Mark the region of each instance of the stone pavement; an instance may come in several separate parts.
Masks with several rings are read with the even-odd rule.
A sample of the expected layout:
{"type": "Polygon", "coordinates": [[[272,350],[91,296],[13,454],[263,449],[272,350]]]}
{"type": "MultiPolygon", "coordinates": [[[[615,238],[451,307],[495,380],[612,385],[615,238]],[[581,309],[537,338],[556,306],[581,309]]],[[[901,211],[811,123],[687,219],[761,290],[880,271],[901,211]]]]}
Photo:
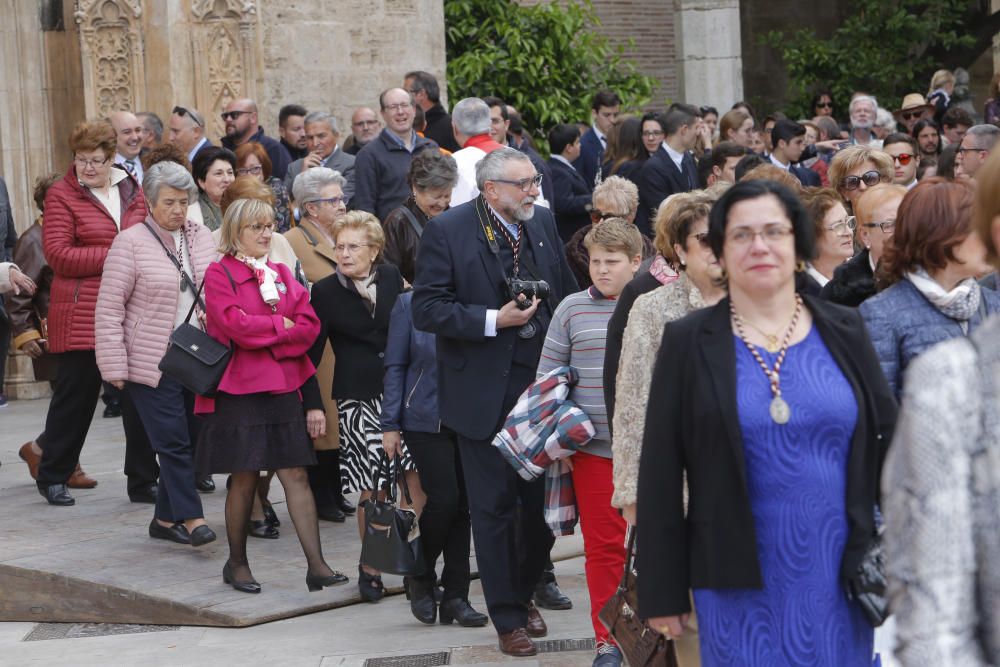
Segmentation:
{"type": "MultiPolygon", "coordinates": [[[[152,507],[128,503],[122,467],[124,439],[120,420],[95,417],[82,457],[83,468],[101,483],[95,490],[73,492],[78,502],[74,508],[52,508],[38,495],[16,450],[37,434],[44,420],[48,400],[14,401],[0,412],[0,512],[5,533],[0,542],[0,566],[34,567],[88,581],[109,582],[156,597],[216,610],[237,609],[255,623],[271,618],[290,617],[245,628],[213,628],[182,625],[185,621],[160,621],[168,626],[127,626],[108,624],[0,622],[0,665],[179,665],[340,665],[344,667],[432,667],[439,664],[478,665],[511,662],[495,650],[496,636],[491,627],[467,629],[456,626],[422,626],[411,616],[404,596],[392,595],[376,605],[356,603],[356,563],[359,549],[356,524],[321,524],[325,551],[332,566],[348,572],[353,584],[308,594],[303,583],[304,562],[284,507],[280,484],[275,483],[271,497],[283,522],[281,540],[250,540],[249,549],[254,571],[266,590],[259,596],[242,595],[222,584],[219,572],[225,556],[222,509],[225,491],[203,496],[207,517],[220,535],[220,542],[198,550],[149,539],[145,533],[152,507]],[[373,660],[381,656],[414,656],[380,663],[373,660]],[[348,605],[315,613],[305,612],[336,605],[348,605]]],[[[581,556],[556,563],[560,583],[576,604],[572,611],[545,612],[552,641],[551,650],[537,659],[512,661],[527,666],[590,665],[592,650],[557,650],[582,646],[593,638],[581,556]]],[[[566,557],[581,551],[578,537],[558,540],[559,551],[566,557]]],[[[486,611],[480,586],[474,581],[470,598],[475,608],[486,611]]],[[[0,611],[5,607],[4,590],[0,587],[0,611]]],[[[138,619],[116,618],[121,624],[138,619]]],[[[398,583],[398,578],[387,578],[387,584],[398,583]]]]}

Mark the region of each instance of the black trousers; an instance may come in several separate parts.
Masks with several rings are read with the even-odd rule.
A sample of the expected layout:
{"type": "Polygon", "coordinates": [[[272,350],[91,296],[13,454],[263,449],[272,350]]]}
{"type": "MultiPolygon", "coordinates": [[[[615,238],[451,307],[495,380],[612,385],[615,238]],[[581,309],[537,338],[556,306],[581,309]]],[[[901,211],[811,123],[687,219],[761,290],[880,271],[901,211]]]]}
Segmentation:
{"type": "Polygon", "coordinates": [[[65,352],[52,355],[57,359],[57,371],[45,424],[43,450],[37,481],[39,487],[65,483],[75,469],[99,399],[101,381],[94,350],[65,352]]]}
{"type": "Polygon", "coordinates": [[[425,574],[416,579],[434,585],[436,561],[443,553],[444,559],[441,579],[444,590],[443,599],[468,599],[470,576],[470,549],[471,523],[463,472],[456,435],[445,427],[438,433],[405,431],[403,437],[417,468],[421,484],[427,498],[419,523],[425,559],[425,574]]]}
{"type": "Polygon", "coordinates": [[[151,435],[152,444],[161,464],[161,474],[154,516],[159,520],[175,522],[204,517],[202,504],[195,487],[192,438],[197,438],[197,429],[194,423],[194,395],[178,383],[164,375],[156,388],[130,382],[126,383],[126,389],[121,395],[129,397],[138,411],[142,423],[151,435]]]}
{"type": "Polygon", "coordinates": [[[472,440],[458,435],[460,456],[465,477],[480,576],[490,617],[498,633],[502,634],[526,626],[529,601],[544,568],[555,538],[544,520],[544,480],[525,481],[519,477],[489,440],[472,440]]]}
{"type": "Polygon", "coordinates": [[[155,453],[148,437],[142,420],[136,408],[135,399],[128,391],[119,391],[119,397],[126,442],[124,466],[124,472],[127,478],[127,487],[129,492],[139,490],[156,483],[160,472],[155,453]]]}

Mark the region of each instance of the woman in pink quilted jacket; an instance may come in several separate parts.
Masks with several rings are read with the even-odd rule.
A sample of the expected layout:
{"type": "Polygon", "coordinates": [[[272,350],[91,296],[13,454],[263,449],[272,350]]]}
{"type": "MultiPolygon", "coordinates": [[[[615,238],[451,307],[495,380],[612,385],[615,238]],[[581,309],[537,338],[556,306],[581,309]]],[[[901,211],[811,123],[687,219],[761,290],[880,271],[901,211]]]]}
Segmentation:
{"type": "MultiPolygon", "coordinates": [[[[203,225],[187,219],[188,204],[198,193],[192,177],[180,164],[165,161],[152,166],[144,176],[144,191],[151,205],[150,214],[143,222],[120,233],[112,244],[105,261],[95,315],[96,360],[103,379],[130,395],[160,463],[160,481],[154,514],[148,529],[150,537],[198,546],[214,541],[217,535],[205,523],[202,505],[195,488],[192,446],[197,434],[193,394],[174,379],[162,374],[157,366],[167,350],[171,332],[187,319],[196,303],[202,301],[197,289],[216,254],[211,232],[203,225]]],[[[191,323],[200,326],[197,318],[191,317],[191,323]]]]}

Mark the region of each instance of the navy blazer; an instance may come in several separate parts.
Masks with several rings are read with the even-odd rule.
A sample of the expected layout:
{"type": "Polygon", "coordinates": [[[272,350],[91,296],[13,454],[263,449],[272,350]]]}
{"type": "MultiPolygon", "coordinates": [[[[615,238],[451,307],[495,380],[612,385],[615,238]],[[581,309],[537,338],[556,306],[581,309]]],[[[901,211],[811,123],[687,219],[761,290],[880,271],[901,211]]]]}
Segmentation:
{"type": "Polygon", "coordinates": [[[434,335],[414,328],[411,315],[412,292],[405,292],[399,296],[391,312],[384,363],[385,371],[380,427],[382,431],[412,431],[435,433],[440,430],[439,410],[438,406],[436,344],[434,335]]]}
{"type": "Polygon", "coordinates": [[[597,175],[600,171],[600,166],[603,162],[604,146],[592,128],[583,134],[580,141],[581,147],[580,155],[573,163],[574,167],[584,179],[591,189],[594,187],[597,175]]]}
{"type": "Polygon", "coordinates": [[[651,237],[653,233],[652,224],[658,208],[662,201],[671,195],[680,192],[686,192],[697,188],[699,183],[696,164],[690,153],[685,153],[682,163],[682,170],[678,168],[662,145],[644,164],[638,173],[637,182],[640,200],[635,222],[640,231],[651,237]]]}
{"type": "MultiPolygon", "coordinates": [[[[491,252],[476,208],[482,197],[473,200],[448,210],[428,222],[420,242],[412,303],[412,319],[417,328],[437,335],[439,405],[442,423],[466,438],[480,440],[492,438],[505,415],[501,414],[514,351],[517,328],[499,329],[495,337],[485,336],[486,310],[498,310],[509,301],[504,276],[495,256],[491,252]]],[[[551,211],[536,205],[533,218],[523,224],[525,240],[529,243],[538,277],[549,282],[554,305],[578,288],[566,260],[551,211]]]]}
{"type": "Polygon", "coordinates": [[[553,208],[555,215],[559,236],[566,243],[578,229],[590,224],[589,207],[592,201],[592,189],[584,178],[576,169],[557,159],[551,158],[547,162],[552,176],[554,195],[553,208]]]}
{"type": "Polygon", "coordinates": [[[801,165],[792,164],[789,169],[790,173],[796,177],[804,187],[819,187],[822,185],[820,177],[818,173],[808,168],[801,165]]]}

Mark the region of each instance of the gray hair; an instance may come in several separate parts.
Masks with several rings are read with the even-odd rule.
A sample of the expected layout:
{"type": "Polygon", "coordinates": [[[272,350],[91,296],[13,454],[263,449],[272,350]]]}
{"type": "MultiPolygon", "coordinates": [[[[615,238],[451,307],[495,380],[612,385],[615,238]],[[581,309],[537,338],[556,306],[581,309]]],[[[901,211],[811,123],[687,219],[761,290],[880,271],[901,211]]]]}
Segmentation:
{"type": "Polygon", "coordinates": [[[526,161],[530,163],[530,157],[514,148],[507,146],[495,150],[484,156],[476,165],[476,182],[479,190],[484,191],[485,182],[490,181],[500,180],[505,177],[505,173],[508,163],[516,161],[526,161]]]}
{"type": "Polygon", "coordinates": [[[488,133],[491,127],[490,118],[490,109],[481,98],[466,98],[459,101],[452,110],[452,118],[453,122],[460,133],[469,137],[488,133]]]}
{"type": "Polygon", "coordinates": [[[457,164],[455,159],[436,150],[424,150],[412,158],[407,178],[408,183],[413,189],[423,190],[443,188],[454,188],[458,178],[457,164]]]}
{"type": "Polygon", "coordinates": [[[312,123],[325,122],[329,125],[330,129],[333,133],[339,134],[339,131],[336,119],[329,113],[321,111],[314,111],[307,114],[304,118],[304,126],[312,123]]]}
{"type": "Polygon", "coordinates": [[[849,114],[853,113],[856,104],[863,101],[869,103],[872,107],[873,113],[877,113],[878,105],[876,98],[869,95],[859,95],[850,101],[849,108],[849,114]]]}
{"type": "Polygon", "coordinates": [[[321,198],[321,190],[330,185],[335,184],[343,188],[347,181],[339,172],[327,167],[314,167],[298,174],[294,180],[292,188],[293,198],[299,207],[321,198]]]}
{"type": "Polygon", "coordinates": [[[891,132],[895,132],[897,127],[896,121],[891,112],[883,108],[878,108],[876,113],[875,126],[889,130],[891,132]]]}
{"type": "Polygon", "coordinates": [[[1000,139],[1000,128],[991,124],[981,124],[970,127],[965,136],[972,136],[976,138],[976,144],[975,148],[985,150],[991,149],[1000,139]]]}
{"type": "Polygon", "coordinates": [[[155,164],[145,171],[143,181],[143,192],[148,202],[153,206],[157,203],[161,189],[166,186],[185,191],[192,202],[198,198],[198,189],[190,172],[178,163],[170,161],[164,161],[155,164]]]}

